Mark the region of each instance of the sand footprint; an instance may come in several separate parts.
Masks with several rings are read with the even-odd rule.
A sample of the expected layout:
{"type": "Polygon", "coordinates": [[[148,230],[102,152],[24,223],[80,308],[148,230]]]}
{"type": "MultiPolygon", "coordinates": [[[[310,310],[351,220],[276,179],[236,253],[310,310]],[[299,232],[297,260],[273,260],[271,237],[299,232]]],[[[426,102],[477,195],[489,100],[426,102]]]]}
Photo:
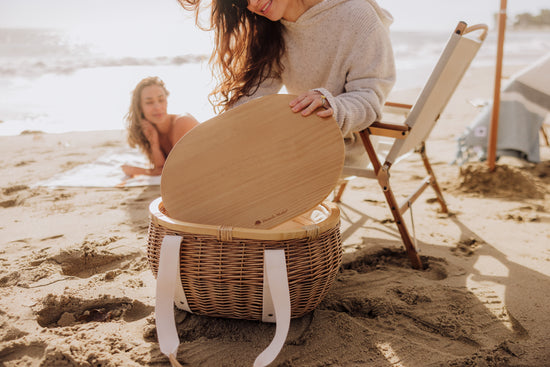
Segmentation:
{"type": "Polygon", "coordinates": [[[2,271],[0,274],[0,287],[9,287],[18,285],[21,277],[21,273],[17,271],[8,272],[2,271]]]}
{"type": "MultiPolygon", "coordinates": [[[[59,273],[57,265],[53,263],[44,261],[47,256],[47,252],[50,247],[44,247],[44,248],[29,255],[23,255],[14,262],[5,267],[0,275],[0,287],[8,287],[17,286],[25,288],[31,287],[31,285],[43,279],[59,273]]],[[[16,245],[19,243],[26,243],[26,240],[20,240],[11,244],[16,245]]]]}
{"type": "Polygon", "coordinates": [[[53,328],[70,326],[92,322],[108,322],[118,320],[123,320],[127,322],[133,322],[145,318],[153,312],[154,307],[146,305],[142,302],[125,297],[115,297],[107,295],[92,299],[84,299],[77,297],[64,295],[58,296],[50,294],[40,302],[39,310],[36,312],[38,325],[47,328],[53,328]]]}
{"type": "Polygon", "coordinates": [[[29,189],[29,187],[25,185],[12,185],[14,186],[7,187],[2,189],[2,194],[5,195],[12,195],[12,194],[20,191],[29,189]]]}
{"type": "Polygon", "coordinates": [[[0,198],[0,207],[4,208],[8,208],[22,205],[25,199],[18,195],[13,195],[21,191],[28,190],[30,187],[23,185],[14,185],[6,188],[2,188],[2,195],[0,198]]]}
{"type": "Polygon", "coordinates": [[[138,258],[143,256],[138,250],[129,250],[126,248],[122,251],[116,251],[106,247],[114,242],[118,241],[120,237],[110,237],[102,240],[86,240],[78,247],[61,250],[57,255],[46,257],[44,261],[56,263],[60,268],[61,274],[68,276],[75,276],[81,278],[87,278],[99,273],[110,272],[111,276],[116,275],[116,270],[126,268],[138,258]]]}
{"type": "Polygon", "coordinates": [[[549,221],[550,219],[549,217],[544,215],[546,211],[543,205],[531,204],[533,205],[525,205],[496,215],[497,218],[503,220],[512,220],[518,222],[540,222],[549,221]]]}
{"type": "Polygon", "coordinates": [[[394,313],[392,305],[385,297],[372,297],[364,294],[358,295],[348,295],[335,298],[328,298],[320,304],[319,309],[329,310],[338,312],[342,312],[354,317],[373,319],[386,316],[394,313]]]}
{"type": "Polygon", "coordinates": [[[28,333],[17,328],[13,326],[14,322],[13,318],[7,315],[4,311],[0,310],[0,343],[3,342],[14,340],[21,338],[28,334],[28,333]]]}
{"type": "Polygon", "coordinates": [[[484,242],[478,238],[474,237],[466,238],[459,241],[454,248],[450,249],[452,253],[457,256],[463,256],[468,257],[473,256],[478,248],[484,244],[484,242]]]}
{"type": "MultiPolygon", "coordinates": [[[[344,261],[342,268],[345,270],[353,270],[359,273],[367,273],[372,271],[379,270],[389,267],[397,267],[413,271],[411,267],[409,259],[405,251],[401,249],[389,248],[381,248],[373,251],[369,250],[365,253],[357,256],[351,260],[344,261]]],[[[444,279],[448,277],[448,273],[445,267],[446,263],[445,259],[428,256],[420,256],[424,267],[423,271],[417,272],[422,276],[429,279],[440,280],[444,279]]]]}
{"type": "Polygon", "coordinates": [[[39,359],[44,352],[45,344],[34,341],[27,340],[28,332],[18,329],[15,325],[18,319],[8,315],[4,311],[0,310],[0,365],[4,366],[4,363],[14,360],[20,360],[24,358],[28,361],[30,359],[32,360],[39,359]]]}
{"type": "MultiPolygon", "coordinates": [[[[27,256],[23,256],[11,267],[11,271],[7,269],[0,272],[0,287],[17,286],[27,288],[33,288],[46,286],[55,282],[61,281],[75,277],[80,278],[87,278],[103,273],[103,280],[112,280],[124,271],[135,273],[147,268],[145,257],[137,250],[125,247],[120,249],[112,247],[113,242],[119,241],[119,237],[109,237],[101,240],[86,240],[77,247],[59,250],[56,255],[51,253],[56,250],[56,245],[46,246],[27,256]]],[[[63,236],[62,235],[45,238],[40,241],[55,240],[63,236]]]]}
{"type": "Polygon", "coordinates": [[[508,310],[505,304],[499,295],[491,288],[474,288],[473,290],[477,298],[483,306],[484,310],[487,310],[495,321],[495,323],[486,326],[491,329],[496,325],[505,327],[519,337],[527,336],[527,331],[521,324],[508,310]]]}
{"type": "Polygon", "coordinates": [[[47,346],[45,342],[35,339],[28,340],[24,339],[20,339],[16,340],[12,340],[7,342],[0,343],[0,360],[2,366],[12,366],[10,365],[18,366],[21,361],[25,361],[25,365],[30,366],[36,366],[41,365],[40,362],[43,359],[47,346]],[[9,363],[13,360],[13,364],[9,363]]]}

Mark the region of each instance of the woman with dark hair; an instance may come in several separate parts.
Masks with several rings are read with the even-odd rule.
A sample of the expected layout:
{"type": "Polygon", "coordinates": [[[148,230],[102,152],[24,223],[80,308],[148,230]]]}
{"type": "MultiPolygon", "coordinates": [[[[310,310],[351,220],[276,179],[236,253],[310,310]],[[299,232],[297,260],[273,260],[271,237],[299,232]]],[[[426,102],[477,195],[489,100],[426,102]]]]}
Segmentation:
{"type": "MultiPolygon", "coordinates": [[[[293,111],[308,115],[321,107],[322,111],[316,112],[323,117],[334,116],[344,136],[351,136],[351,132],[363,129],[381,117],[381,110],[387,96],[395,82],[395,67],[389,32],[392,16],[372,0],[211,0],[211,27],[215,33],[215,45],[211,59],[218,78],[218,85],[211,95],[213,104],[223,111],[256,97],[276,93],[284,86],[289,93],[299,96],[289,104],[293,111]]],[[[197,21],[199,16],[201,0],[177,0],[186,9],[195,11],[197,21]]]]}

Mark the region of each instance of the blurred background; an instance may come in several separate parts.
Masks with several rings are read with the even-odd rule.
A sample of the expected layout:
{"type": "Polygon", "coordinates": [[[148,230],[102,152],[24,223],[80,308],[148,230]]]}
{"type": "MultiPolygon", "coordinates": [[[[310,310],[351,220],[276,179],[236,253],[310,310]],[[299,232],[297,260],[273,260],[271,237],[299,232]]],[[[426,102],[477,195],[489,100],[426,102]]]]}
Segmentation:
{"type": "MultiPolygon", "coordinates": [[[[155,75],[163,78],[170,92],[169,113],[190,112],[201,122],[215,115],[207,97],[213,85],[208,60],[212,47],[211,34],[195,27],[193,15],[183,10],[176,0],[119,0],[115,1],[51,0],[0,0],[0,135],[15,135],[27,130],[53,133],[73,131],[123,129],[132,89],[143,77],[155,75]]],[[[450,33],[460,19],[470,24],[487,23],[491,29],[489,37],[474,62],[473,67],[493,66],[496,60],[496,18],[500,5],[500,0],[464,0],[457,2],[434,0],[379,0],[379,4],[393,14],[392,36],[398,71],[397,89],[415,88],[424,84],[450,33]]],[[[550,2],[546,0],[508,0],[508,26],[504,54],[504,65],[527,65],[550,51],[550,2]]]]}

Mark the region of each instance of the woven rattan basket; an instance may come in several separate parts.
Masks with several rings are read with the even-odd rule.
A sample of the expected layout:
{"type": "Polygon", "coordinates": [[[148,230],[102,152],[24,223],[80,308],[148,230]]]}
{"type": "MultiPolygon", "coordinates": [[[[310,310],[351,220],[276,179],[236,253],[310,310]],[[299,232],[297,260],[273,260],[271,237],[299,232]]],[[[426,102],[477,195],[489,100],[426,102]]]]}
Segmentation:
{"type": "Polygon", "coordinates": [[[175,220],[168,216],[162,204],[161,197],[151,202],[147,254],[151,269],[157,277],[161,244],[166,235],[182,236],[180,251],[180,277],[190,310],[196,314],[220,317],[256,320],[262,320],[264,249],[284,249],[287,268],[292,318],[300,317],[314,309],[326,295],[334,280],[341,263],[342,251],[339,224],[339,208],[330,202],[325,202],[303,215],[270,230],[220,227],[187,223],[175,220]]]}

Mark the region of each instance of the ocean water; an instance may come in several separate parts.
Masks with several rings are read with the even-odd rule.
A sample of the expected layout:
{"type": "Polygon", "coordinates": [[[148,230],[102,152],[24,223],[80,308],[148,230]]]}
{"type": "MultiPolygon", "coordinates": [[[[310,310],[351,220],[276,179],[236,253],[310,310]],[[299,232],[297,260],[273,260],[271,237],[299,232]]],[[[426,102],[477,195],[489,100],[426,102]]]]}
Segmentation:
{"type": "MultiPolygon", "coordinates": [[[[39,29],[0,28],[0,135],[16,135],[26,130],[53,133],[76,131],[124,129],[124,116],[129,106],[131,92],[138,81],[147,76],[159,76],[164,80],[170,93],[169,113],[191,113],[201,122],[215,115],[207,97],[214,84],[208,63],[211,41],[207,32],[197,31],[178,34],[158,40],[150,34],[128,37],[95,31],[39,29]]],[[[449,35],[441,31],[394,31],[392,37],[396,60],[398,80],[395,89],[401,89],[423,86],[449,35]]],[[[504,64],[509,65],[528,65],[550,51],[550,32],[507,32],[504,64]]],[[[494,65],[496,57],[496,34],[492,30],[474,62],[474,66],[494,65]]]]}

